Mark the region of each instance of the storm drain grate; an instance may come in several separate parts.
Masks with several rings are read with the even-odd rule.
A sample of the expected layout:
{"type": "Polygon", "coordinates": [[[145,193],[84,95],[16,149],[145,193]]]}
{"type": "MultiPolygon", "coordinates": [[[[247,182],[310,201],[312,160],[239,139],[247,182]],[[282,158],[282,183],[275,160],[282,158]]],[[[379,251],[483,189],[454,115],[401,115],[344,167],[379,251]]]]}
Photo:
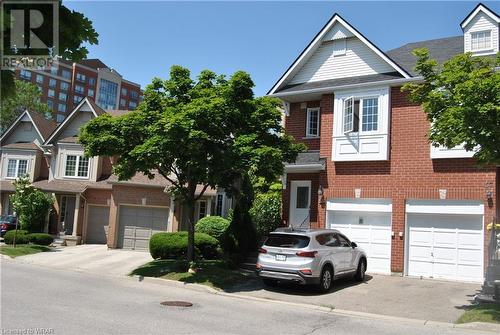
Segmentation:
{"type": "Polygon", "coordinates": [[[192,307],[193,305],[192,303],[183,301],[166,301],[159,303],[164,306],[179,307],[192,307]]]}

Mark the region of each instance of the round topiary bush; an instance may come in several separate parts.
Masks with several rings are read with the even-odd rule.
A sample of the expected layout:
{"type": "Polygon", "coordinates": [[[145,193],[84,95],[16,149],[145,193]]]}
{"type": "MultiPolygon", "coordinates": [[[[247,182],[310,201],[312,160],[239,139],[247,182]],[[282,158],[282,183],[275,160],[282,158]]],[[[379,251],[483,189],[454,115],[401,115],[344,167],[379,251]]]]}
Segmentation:
{"type": "MultiPolygon", "coordinates": [[[[188,232],[176,232],[174,233],[158,233],[153,235],[150,240],[149,247],[150,253],[153,259],[172,259],[185,258],[187,254],[188,238],[188,232]]],[[[217,240],[209,235],[204,233],[195,233],[195,247],[198,255],[206,259],[211,259],[216,257],[219,244],[217,240]]]]}
{"type": "Polygon", "coordinates": [[[14,236],[16,236],[16,244],[28,244],[29,240],[28,236],[29,232],[25,230],[17,230],[17,235],[15,230],[10,230],[9,232],[8,230],[4,236],[4,242],[7,244],[13,244],[14,240],[14,236]]]}
{"type": "Polygon", "coordinates": [[[201,219],[196,223],[195,227],[195,231],[200,233],[204,233],[209,235],[217,239],[221,243],[223,236],[227,230],[230,224],[230,221],[222,217],[218,216],[208,216],[201,219]]]}
{"type": "Polygon", "coordinates": [[[51,235],[44,233],[32,233],[27,235],[29,242],[33,243],[34,244],[46,246],[50,245],[53,241],[53,237],[51,235]]]}

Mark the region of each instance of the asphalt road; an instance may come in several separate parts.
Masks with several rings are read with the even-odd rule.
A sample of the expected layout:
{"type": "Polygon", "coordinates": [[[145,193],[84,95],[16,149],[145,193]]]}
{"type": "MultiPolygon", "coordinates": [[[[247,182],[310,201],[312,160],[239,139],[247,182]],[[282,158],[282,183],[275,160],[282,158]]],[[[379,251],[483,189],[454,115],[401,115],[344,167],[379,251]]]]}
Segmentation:
{"type": "Polygon", "coordinates": [[[1,292],[0,334],[193,334],[380,334],[416,335],[429,334],[480,334],[478,331],[431,325],[340,315],[279,303],[248,300],[194,291],[189,289],[125,278],[54,269],[2,259],[0,264],[1,292]],[[194,303],[191,308],[165,307],[159,303],[167,300],[180,300],[194,303]]]}

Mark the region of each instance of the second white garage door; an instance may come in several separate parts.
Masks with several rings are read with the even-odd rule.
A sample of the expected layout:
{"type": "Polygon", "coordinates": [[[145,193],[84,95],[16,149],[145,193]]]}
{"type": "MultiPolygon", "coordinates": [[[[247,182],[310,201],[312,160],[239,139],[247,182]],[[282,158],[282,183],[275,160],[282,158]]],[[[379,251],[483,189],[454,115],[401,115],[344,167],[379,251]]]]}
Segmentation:
{"type": "Polygon", "coordinates": [[[390,201],[383,200],[370,202],[370,200],[356,199],[332,201],[327,204],[329,225],[331,229],[336,229],[345,234],[351,241],[355,242],[367,253],[368,261],[367,271],[373,273],[389,274],[391,271],[391,211],[392,207],[390,201]]]}
{"type": "Polygon", "coordinates": [[[120,248],[138,250],[148,250],[149,246],[149,240],[152,235],[158,232],[167,231],[168,223],[169,209],[167,208],[150,207],[142,206],[125,206],[121,205],[119,209],[119,224],[118,247],[120,248]]]}

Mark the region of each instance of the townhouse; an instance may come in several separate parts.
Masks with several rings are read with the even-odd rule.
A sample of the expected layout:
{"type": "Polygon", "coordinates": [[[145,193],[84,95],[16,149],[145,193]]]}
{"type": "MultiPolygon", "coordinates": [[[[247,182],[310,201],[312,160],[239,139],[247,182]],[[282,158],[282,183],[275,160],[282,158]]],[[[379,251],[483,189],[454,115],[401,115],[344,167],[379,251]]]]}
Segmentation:
{"type": "MultiPolygon", "coordinates": [[[[133,111],[114,110],[104,111],[91,98],[85,97],[59,125],[42,117],[36,113],[25,111],[0,138],[1,151],[0,174],[0,209],[2,214],[12,214],[13,210],[8,197],[14,191],[13,180],[27,174],[35,187],[52,195],[54,199],[54,207],[47,221],[45,230],[50,233],[63,239],[66,244],[95,243],[106,244],[111,248],[119,248],[147,250],[150,238],[155,232],[187,230],[186,212],[181,204],[176,202],[168,191],[169,182],[157,173],[153,180],[139,173],[128,181],[120,181],[112,172],[112,159],[108,157],[84,157],[83,148],[78,142],[79,128],[90,120],[104,113],[119,116],[133,111]]],[[[195,205],[197,219],[213,214],[226,216],[232,201],[222,192],[209,188],[195,205]]]]}
{"type": "Polygon", "coordinates": [[[500,170],[497,166],[478,167],[472,153],[460,148],[433,147],[428,140],[429,123],[421,107],[412,103],[400,89],[405,83],[421,80],[414,70],[416,60],[411,51],[416,48],[428,48],[431,56],[441,63],[460,53],[470,52],[475,56],[494,56],[499,50],[499,16],[480,3],[460,24],[463,32],[461,36],[411,43],[387,52],[381,50],[339,15],[335,14],[318,33],[267,94],[280,98],[285,106],[285,130],[309,148],[293,163],[286,163],[283,179],[283,218],[286,224],[297,227],[320,227],[339,229],[368,252],[368,272],[389,274],[395,272],[411,276],[478,282],[483,280],[488,240],[486,227],[499,213],[500,170]]]}

